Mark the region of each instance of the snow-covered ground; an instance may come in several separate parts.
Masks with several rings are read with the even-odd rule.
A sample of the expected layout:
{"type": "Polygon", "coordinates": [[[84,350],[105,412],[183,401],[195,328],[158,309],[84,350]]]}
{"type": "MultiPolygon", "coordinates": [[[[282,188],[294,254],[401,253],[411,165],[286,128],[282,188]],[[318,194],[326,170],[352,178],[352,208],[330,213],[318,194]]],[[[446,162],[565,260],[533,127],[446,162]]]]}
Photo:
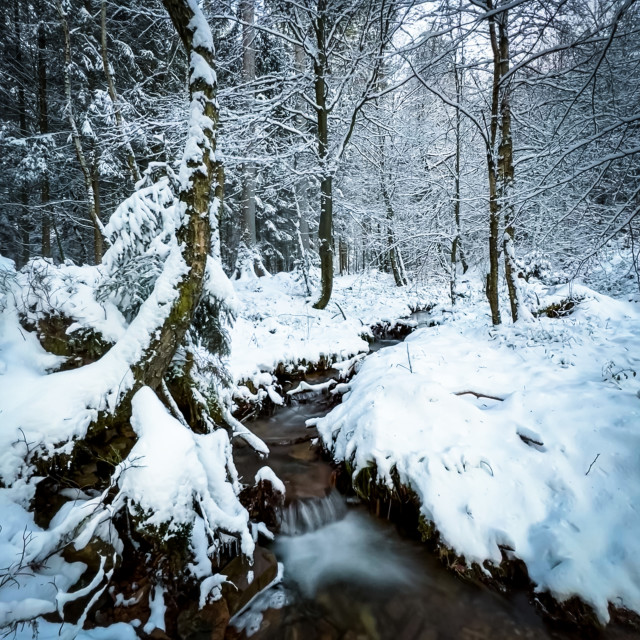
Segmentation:
{"type": "Polygon", "coordinates": [[[603,623],[609,619],[608,602],[640,613],[640,307],[637,301],[615,300],[578,285],[547,288],[537,284],[534,291],[542,306],[570,295],[583,299],[569,316],[558,319],[546,318],[493,328],[478,313],[479,306],[463,308],[445,325],[416,331],[405,342],[369,356],[351,383],[341,405],[315,423],[336,460],[352,461],[355,471],[374,464],[380,481],[392,486],[392,471],[419,496],[423,517],[435,523],[443,542],[471,563],[501,563],[501,548],[525,562],[535,587],[562,601],[577,595],[592,606],[603,623]]]}
{"type": "Polygon", "coordinates": [[[392,324],[401,318],[409,316],[413,310],[441,300],[425,286],[404,288],[395,287],[392,275],[375,271],[335,278],[333,296],[326,310],[314,309],[315,296],[307,296],[303,281],[291,273],[280,273],[267,277],[242,279],[234,283],[238,302],[239,314],[231,331],[231,355],[229,359],[229,368],[235,382],[251,381],[255,387],[270,387],[276,370],[294,370],[315,365],[322,361],[337,362],[369,350],[366,337],[372,338],[370,326],[386,322],[392,324]]]}
{"type": "MultiPolygon", "coordinates": [[[[435,522],[444,542],[471,562],[501,562],[501,547],[525,561],[534,584],[561,600],[578,594],[606,621],[608,602],[640,612],[640,441],[640,306],[637,299],[615,300],[578,285],[550,288],[537,284],[526,287],[529,304],[543,306],[571,295],[582,300],[567,317],[490,328],[486,301],[480,289],[469,284],[455,313],[434,313],[446,323],[416,332],[404,343],[369,356],[349,387],[343,403],[318,422],[321,435],[338,460],[350,459],[358,469],[375,463],[381,481],[391,483],[392,471],[420,497],[424,516],[435,522]]],[[[34,334],[18,324],[18,307],[36,315],[42,311],[16,295],[31,295],[32,287],[22,287],[11,263],[0,260],[5,289],[0,301],[0,476],[5,485],[0,486],[0,626],[51,612],[67,600],[85,565],[65,563],[57,551],[63,541],[87,541],[107,520],[99,495],[74,494],[45,531],[36,525],[29,507],[38,480],[26,461],[35,446],[41,454],[64,451],[74,437],[82,437],[100,402],[93,397],[105,387],[105,359],[76,370],[54,372],[61,359],[45,352],[34,334]],[[48,564],[33,571],[44,556],[48,564]]],[[[333,300],[325,311],[314,310],[303,284],[291,273],[234,282],[238,317],[232,330],[228,366],[239,397],[253,395],[245,383],[266,389],[276,401],[275,372],[344,361],[367,350],[372,326],[408,316],[414,308],[447,304],[447,287],[396,288],[390,275],[374,272],[336,278],[333,300]]],[[[193,495],[216,503],[250,548],[252,531],[236,498],[238,489],[225,432],[200,436],[186,432],[144,388],[136,398],[138,443],[133,453],[149,460],[144,469],[124,468],[114,475],[123,496],[157,514],[168,488],[142,492],[153,480],[153,468],[166,467],[166,452],[182,451],[189,468],[174,475],[184,513],[193,495]],[[226,464],[231,482],[215,476],[226,464]],[[161,426],[163,451],[153,446],[161,426]]],[[[96,328],[112,341],[120,340],[130,328],[114,305],[97,304],[92,294],[99,275],[95,267],[67,267],[57,270],[55,296],[46,298],[48,308],[63,310],[79,328],[96,328]]],[[[106,631],[89,632],[82,638],[122,637],[106,631]]],[[[40,622],[41,638],[53,628],[40,622]]],[[[69,627],[64,631],[74,638],[79,629],[69,627]]]]}
{"type": "MultiPolygon", "coordinates": [[[[69,594],[86,568],[84,564],[64,562],[59,550],[71,542],[80,550],[94,535],[102,537],[118,549],[121,541],[110,538],[109,517],[128,500],[149,515],[149,524],[193,525],[193,545],[197,558],[191,569],[209,591],[216,586],[207,576],[208,554],[212,548],[201,517],[191,508],[194,498],[205,513],[209,526],[238,534],[244,551],[250,556],[259,526],[248,522],[248,514],[236,499],[240,489],[231,456],[231,447],[226,430],[196,436],[171,416],[149,389],[143,388],[134,396],[132,424],[139,438],[128,458],[116,467],[112,481],[120,489],[117,500],[106,507],[101,494],[67,490],[69,501],[58,511],[47,530],[37,526],[30,506],[39,480],[32,465],[34,452],[42,458],[55,453],[70,453],[75,439],[82,438],[98,411],[108,406],[108,389],[122,387],[127,367],[113,361],[117,346],[95,363],[65,371],[56,370],[65,359],[46,352],[33,332],[20,325],[20,314],[34,325],[38,319],[59,311],[73,322],[67,333],[87,328],[99,331],[109,341],[120,343],[137,320],[129,325],[112,302],[96,302],[95,293],[102,276],[99,268],[35,262],[28,275],[16,272],[12,262],[0,257],[0,548],[0,628],[17,623],[20,637],[31,637],[31,623],[20,628],[20,621],[37,620],[39,637],[49,637],[53,627],[37,617],[56,611],[79,594],[69,594]]],[[[370,334],[369,325],[385,320],[394,321],[422,303],[416,291],[397,291],[390,276],[377,273],[338,279],[335,298],[346,316],[334,304],[328,311],[313,310],[302,286],[289,273],[237,283],[239,317],[233,330],[229,366],[235,381],[252,378],[267,387],[276,368],[344,359],[369,348],[361,336],[370,334]]],[[[114,628],[78,636],[84,638],[124,638],[133,631],[114,628]]],[[[94,580],[99,596],[113,571],[104,565],[94,580]]],[[[66,625],[61,636],[72,638],[79,634],[79,627],[66,625]]]]}

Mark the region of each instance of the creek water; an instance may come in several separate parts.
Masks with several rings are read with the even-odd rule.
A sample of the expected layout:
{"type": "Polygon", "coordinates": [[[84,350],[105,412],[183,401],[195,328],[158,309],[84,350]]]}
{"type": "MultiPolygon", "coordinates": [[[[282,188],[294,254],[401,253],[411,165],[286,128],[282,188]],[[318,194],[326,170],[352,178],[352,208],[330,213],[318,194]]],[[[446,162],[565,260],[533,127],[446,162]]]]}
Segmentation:
{"type": "MultiPolygon", "coordinates": [[[[463,582],[431,555],[424,545],[401,535],[391,523],[373,515],[355,499],[347,499],[332,488],[334,469],[322,456],[315,441],[316,431],[305,426],[306,419],[325,414],[331,407],[331,395],[310,392],[296,397],[291,405],[277,408],[272,416],[254,420],[248,426],[269,445],[271,453],[266,462],[285,483],[287,498],[280,532],[271,546],[281,564],[282,580],[260,594],[232,620],[232,637],[262,640],[365,640],[450,640],[581,638],[586,635],[548,628],[536,612],[525,593],[498,594],[487,588],[463,582]]],[[[255,473],[264,463],[247,450],[236,451],[236,465],[245,481],[251,483],[255,473]]],[[[602,637],[610,639],[639,637],[625,628],[609,627],[602,637]]],[[[324,377],[307,382],[321,382],[324,377]]]]}

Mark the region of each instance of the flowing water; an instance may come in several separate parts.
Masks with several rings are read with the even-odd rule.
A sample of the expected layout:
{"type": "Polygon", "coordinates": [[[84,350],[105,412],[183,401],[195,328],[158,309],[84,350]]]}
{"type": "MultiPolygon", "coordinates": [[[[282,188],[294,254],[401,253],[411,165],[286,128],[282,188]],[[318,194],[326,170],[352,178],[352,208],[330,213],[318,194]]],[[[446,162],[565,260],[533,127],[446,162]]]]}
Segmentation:
{"type": "MultiPolygon", "coordinates": [[[[232,620],[231,637],[265,640],[366,640],[452,640],[578,638],[586,636],[549,629],[537,614],[524,593],[501,595],[486,588],[464,583],[429,554],[424,545],[401,536],[392,524],[371,514],[354,499],[347,500],[332,488],[333,468],[321,457],[315,441],[316,431],[305,426],[305,419],[325,414],[332,405],[328,394],[309,393],[297,396],[292,405],[278,408],[272,417],[256,419],[248,426],[269,444],[271,454],[267,462],[284,482],[287,490],[287,504],[282,515],[282,527],[272,547],[282,567],[282,581],[260,594],[232,620]]],[[[235,458],[244,481],[251,482],[257,469],[265,463],[242,449],[235,458]]],[[[625,629],[609,628],[605,637],[610,639],[638,637],[625,629]]]]}

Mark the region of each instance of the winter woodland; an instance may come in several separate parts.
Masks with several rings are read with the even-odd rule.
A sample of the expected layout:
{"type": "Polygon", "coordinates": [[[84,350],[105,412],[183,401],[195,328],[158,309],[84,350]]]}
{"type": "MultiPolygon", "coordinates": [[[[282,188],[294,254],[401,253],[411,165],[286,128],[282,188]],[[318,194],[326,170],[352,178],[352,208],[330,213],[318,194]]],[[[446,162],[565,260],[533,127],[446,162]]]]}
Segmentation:
{"type": "Polygon", "coordinates": [[[0,7],[0,631],[13,638],[103,640],[227,638],[633,638],[640,629],[640,1],[620,0],[4,0],[0,7]]]}

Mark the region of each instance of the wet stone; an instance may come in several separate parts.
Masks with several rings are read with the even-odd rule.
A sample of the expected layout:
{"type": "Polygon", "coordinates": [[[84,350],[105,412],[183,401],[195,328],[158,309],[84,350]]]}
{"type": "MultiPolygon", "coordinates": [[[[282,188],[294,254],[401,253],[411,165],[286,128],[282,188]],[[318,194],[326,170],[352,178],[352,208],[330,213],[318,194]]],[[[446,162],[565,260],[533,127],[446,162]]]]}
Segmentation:
{"type": "Polygon", "coordinates": [[[228,606],[224,599],[219,600],[205,605],[202,609],[198,609],[197,603],[187,609],[180,612],[177,619],[177,628],[179,640],[223,640],[228,624],[230,618],[228,606]]]}
{"type": "Polygon", "coordinates": [[[223,584],[223,596],[228,605],[230,614],[233,615],[241,609],[259,592],[268,586],[277,576],[277,561],[274,553],[256,545],[253,565],[249,565],[248,561],[239,555],[220,570],[232,584],[227,583],[223,584]],[[253,572],[253,578],[252,582],[247,581],[249,572],[253,572]]]}

